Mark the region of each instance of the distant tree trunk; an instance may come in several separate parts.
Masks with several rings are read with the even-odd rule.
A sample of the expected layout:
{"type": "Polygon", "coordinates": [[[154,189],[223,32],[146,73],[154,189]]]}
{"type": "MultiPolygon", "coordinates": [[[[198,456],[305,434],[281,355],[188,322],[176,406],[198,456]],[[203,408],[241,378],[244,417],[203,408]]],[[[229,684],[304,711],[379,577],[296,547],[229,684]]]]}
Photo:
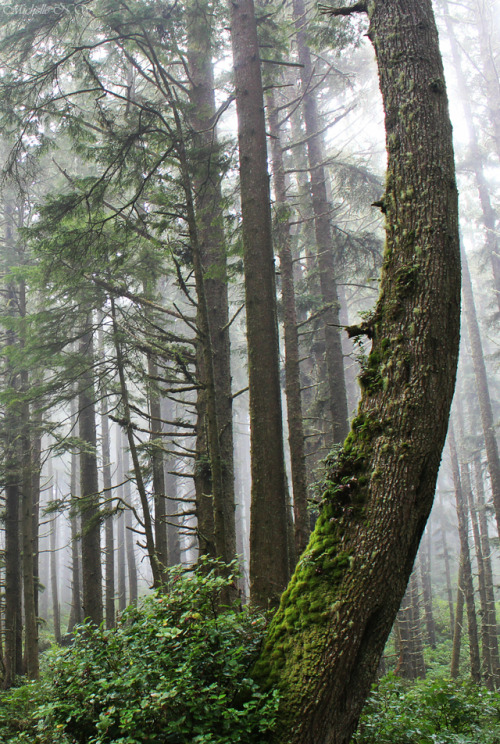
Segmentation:
{"type": "MultiPolygon", "coordinates": [[[[21,600],[21,575],[20,566],[21,544],[20,540],[21,464],[18,435],[20,420],[19,404],[7,407],[3,425],[5,467],[4,474],[5,510],[4,524],[5,528],[5,549],[4,556],[5,566],[4,669],[3,688],[8,689],[14,682],[15,676],[23,671],[19,667],[19,656],[23,654],[18,644],[22,641],[22,629],[18,610],[21,600]]],[[[12,200],[6,196],[4,203],[3,219],[4,223],[4,246],[3,267],[11,265],[14,246],[14,209],[12,200]]],[[[6,291],[6,302],[7,310],[10,315],[15,315],[17,306],[17,292],[14,284],[9,281],[6,291]]],[[[6,379],[6,388],[15,392],[19,385],[19,379],[10,362],[7,362],[6,379]]],[[[16,332],[9,328],[6,332],[6,344],[14,348],[17,342],[16,332]]]]}
{"type": "Polygon", "coordinates": [[[148,372],[150,379],[148,389],[150,421],[151,459],[153,477],[154,513],[155,550],[162,582],[164,582],[165,570],[168,565],[168,550],[166,516],[167,512],[166,505],[165,475],[164,475],[162,430],[161,415],[161,403],[160,394],[156,387],[155,379],[158,373],[154,360],[150,354],[148,360],[148,372]]]}
{"type": "MultiPolygon", "coordinates": [[[[35,580],[34,559],[35,544],[33,530],[34,515],[32,444],[30,434],[30,416],[29,403],[25,400],[22,404],[22,428],[20,442],[22,449],[22,500],[21,504],[22,514],[22,562],[23,584],[23,599],[25,623],[25,673],[29,679],[37,679],[39,675],[38,642],[38,631],[35,596],[38,590],[35,580]]],[[[21,374],[22,388],[26,393],[28,389],[28,373],[24,370],[21,374]]],[[[21,291],[24,296],[24,286],[21,291]]],[[[23,299],[20,304],[24,304],[23,299]]]]}
{"type": "Polygon", "coordinates": [[[450,618],[450,637],[453,639],[455,623],[451,579],[449,555],[447,542],[445,526],[441,520],[441,537],[443,553],[443,558],[445,569],[445,574],[447,594],[450,618]]]}
{"type": "Polygon", "coordinates": [[[42,414],[40,410],[34,408],[32,411],[32,428],[33,432],[32,447],[32,473],[33,523],[32,529],[33,541],[33,571],[35,591],[35,614],[38,619],[39,616],[39,604],[40,582],[39,559],[39,535],[40,513],[40,485],[41,463],[41,434],[42,414]]]}
{"type": "Polygon", "coordinates": [[[496,41],[495,34],[496,28],[494,14],[495,3],[488,0],[474,0],[473,7],[478,30],[479,47],[482,66],[482,77],[487,104],[487,110],[492,129],[493,138],[497,155],[500,160],[500,80],[497,61],[494,55],[494,50],[496,41]]]}
{"type": "MultiPolygon", "coordinates": [[[[38,590],[35,575],[35,551],[37,547],[34,536],[38,533],[38,525],[34,528],[35,511],[34,507],[33,474],[34,463],[32,446],[34,438],[28,397],[30,385],[29,374],[27,368],[21,368],[19,375],[21,401],[19,411],[20,477],[21,495],[22,575],[25,630],[24,672],[29,679],[37,679],[39,675],[38,640],[38,630],[36,608],[36,597],[38,590]]],[[[26,318],[26,286],[23,278],[18,283],[17,293],[18,299],[17,305],[20,318],[26,318]]],[[[24,333],[20,334],[19,345],[22,350],[25,345],[24,333]]],[[[23,210],[18,210],[21,224],[23,210]]]]}
{"type": "MultiPolygon", "coordinates": [[[[129,598],[130,604],[136,604],[138,597],[138,586],[137,569],[135,553],[135,543],[131,508],[126,508],[124,517],[125,531],[125,546],[127,561],[129,585],[129,598]]],[[[131,483],[129,474],[130,466],[127,445],[129,441],[122,432],[122,451],[124,478],[123,495],[126,504],[132,505],[132,498],[131,483]]]]}
{"type": "MultiPolygon", "coordinates": [[[[445,22],[450,43],[453,61],[460,94],[460,99],[464,114],[465,123],[468,133],[470,153],[470,166],[475,176],[482,213],[486,237],[486,248],[492,269],[494,288],[498,308],[500,309],[500,242],[498,238],[496,227],[496,215],[493,206],[489,187],[485,176],[482,149],[479,143],[478,135],[471,104],[471,94],[462,67],[460,49],[455,34],[447,0],[441,0],[441,4],[445,12],[445,22]]],[[[500,134],[500,124],[495,122],[496,131],[500,134]]],[[[500,148],[498,152],[500,158],[500,148]]]]}
{"type": "Polygon", "coordinates": [[[57,513],[54,513],[51,520],[50,543],[50,569],[51,585],[52,607],[54,637],[57,644],[61,644],[61,633],[60,610],[58,584],[57,553],[58,546],[57,533],[57,513]]]}
{"type": "Polygon", "coordinates": [[[500,667],[498,637],[498,629],[494,591],[494,584],[490,542],[488,532],[488,526],[484,493],[484,486],[481,469],[480,455],[477,451],[474,455],[474,468],[478,517],[485,578],[485,587],[487,606],[487,620],[489,631],[489,636],[492,670],[495,687],[500,687],[500,667]]]}
{"type": "Polygon", "coordinates": [[[422,541],[419,553],[419,562],[422,586],[423,602],[428,643],[434,649],[436,645],[436,635],[432,604],[431,567],[431,558],[430,553],[431,541],[430,524],[429,524],[422,541]]]}
{"type": "Polygon", "coordinates": [[[79,354],[86,364],[78,382],[79,402],[79,427],[80,437],[84,444],[80,456],[80,507],[82,535],[81,539],[82,559],[82,600],[84,616],[99,626],[103,619],[102,586],[101,554],[100,549],[100,520],[98,474],[96,449],[97,445],[93,371],[94,355],[90,314],[85,321],[85,327],[79,343],[79,354]]]}
{"type": "MultiPolygon", "coordinates": [[[[114,514],[109,514],[105,521],[105,605],[106,629],[112,629],[115,624],[115,585],[114,581],[115,567],[114,522],[114,514]]],[[[101,404],[102,468],[103,478],[104,498],[107,503],[112,497],[112,483],[111,464],[109,419],[106,411],[107,405],[107,400],[104,389],[101,404]]]]}
{"type": "Polygon", "coordinates": [[[309,517],[307,509],[307,477],[305,457],[303,416],[301,395],[299,339],[298,335],[290,228],[290,211],[287,201],[287,193],[278,115],[272,87],[267,93],[269,126],[270,130],[274,185],[276,196],[276,213],[282,294],[285,356],[285,388],[286,396],[293,497],[295,543],[295,553],[298,558],[305,548],[309,537],[309,517]]]}
{"type": "MultiPolygon", "coordinates": [[[[371,317],[357,330],[370,336],[373,344],[360,379],[364,393],[341,455],[329,463],[320,514],[313,534],[273,619],[253,674],[259,680],[277,683],[281,696],[276,733],[271,737],[272,744],[347,744],[355,728],[406,587],[432,503],[455,382],[459,335],[460,279],[457,196],[451,136],[443,70],[430,0],[369,0],[370,37],[375,46],[386,118],[388,162],[384,207],[386,215],[386,243],[379,301],[371,317]]],[[[366,7],[361,3],[339,12],[347,13],[366,7]]]]}
{"type": "Polygon", "coordinates": [[[452,472],[455,492],[461,552],[461,569],[463,573],[463,588],[467,612],[471,671],[472,680],[479,684],[481,680],[479,645],[472,573],[468,537],[468,511],[460,476],[459,464],[453,428],[451,422],[448,434],[452,472]]]}
{"type": "Polygon", "coordinates": [[[418,580],[414,569],[396,619],[396,633],[399,656],[398,667],[398,673],[401,677],[411,680],[425,677],[426,673],[423,652],[418,591],[418,580]]]}
{"type": "Polygon", "coordinates": [[[310,175],[320,286],[323,305],[322,318],[325,340],[325,354],[328,382],[330,411],[332,422],[333,442],[339,444],[343,442],[349,430],[347,402],[344,373],[343,355],[340,331],[340,306],[335,278],[335,269],[333,252],[334,242],[330,220],[331,206],[327,197],[326,176],[324,165],[323,141],[318,113],[317,96],[315,89],[315,72],[306,38],[307,19],[306,8],[303,0],[293,0],[293,9],[297,38],[298,58],[301,66],[299,72],[302,85],[304,119],[310,175]]]}
{"type": "MultiPolygon", "coordinates": [[[[227,563],[236,558],[232,407],[226,243],[223,226],[223,201],[221,185],[221,162],[216,128],[217,112],[215,101],[212,55],[213,45],[213,8],[206,0],[193,0],[188,6],[188,60],[191,85],[189,91],[191,105],[190,122],[193,129],[195,150],[190,162],[193,173],[193,184],[200,266],[203,274],[204,306],[199,310],[206,311],[213,378],[214,414],[207,406],[207,416],[215,416],[215,432],[211,430],[211,419],[207,420],[209,452],[212,460],[214,447],[210,440],[217,438],[216,450],[220,459],[220,484],[213,491],[214,529],[215,548],[218,556],[227,563]]],[[[208,378],[207,396],[212,390],[208,378]]],[[[206,361],[202,369],[208,373],[206,361]]],[[[201,343],[207,343],[202,337],[201,343]]]]}
{"type": "MultiPolygon", "coordinates": [[[[164,458],[164,476],[166,491],[167,531],[168,557],[168,566],[178,565],[180,561],[179,530],[178,519],[175,515],[178,510],[178,502],[176,501],[177,489],[177,481],[176,476],[172,474],[175,466],[173,455],[169,454],[164,458]]],[[[173,421],[175,417],[173,402],[166,398],[162,398],[162,416],[167,421],[173,421]]]]}
{"type": "Polygon", "coordinates": [[[125,376],[125,363],[120,329],[118,323],[115,299],[110,298],[113,335],[116,357],[116,364],[119,382],[120,393],[125,423],[125,434],[128,444],[128,449],[123,443],[124,471],[128,472],[128,451],[132,459],[135,482],[139,496],[142,513],[142,524],[144,531],[147,553],[151,568],[154,587],[162,585],[160,566],[157,558],[153,524],[146,487],[136,445],[127,384],[125,376]],[[127,460],[127,465],[125,465],[125,456],[127,460]]]}
{"type": "Polygon", "coordinates": [[[453,638],[452,656],[451,661],[450,675],[452,679],[457,679],[459,674],[460,660],[461,638],[463,626],[464,600],[464,563],[462,554],[461,553],[459,564],[459,573],[457,591],[457,598],[453,638]]]}
{"type": "MultiPolygon", "coordinates": [[[[71,463],[70,486],[71,491],[70,508],[71,550],[71,587],[72,597],[70,615],[68,623],[68,634],[73,631],[74,626],[83,622],[83,612],[81,594],[81,571],[80,538],[78,522],[79,509],[80,489],[79,455],[75,450],[71,454],[71,463]]],[[[73,436],[78,436],[78,426],[76,402],[74,398],[71,402],[71,412],[72,430],[73,436]]]]}
{"type": "Polygon", "coordinates": [[[251,494],[250,561],[250,595],[252,604],[262,607],[275,606],[288,580],[289,566],[287,543],[287,498],[283,446],[278,333],[276,311],[275,269],[274,265],[263,94],[257,33],[253,0],[235,0],[229,4],[231,16],[231,31],[238,120],[238,130],[247,329],[249,382],[252,490],[251,494]]]}
{"type": "Polygon", "coordinates": [[[494,424],[493,413],[480,332],[474,299],[473,291],[466,254],[462,247],[461,256],[462,260],[464,308],[467,327],[470,343],[479,405],[489,473],[490,477],[493,502],[498,530],[500,535],[500,459],[494,424]]]}
{"type": "MultiPolygon", "coordinates": [[[[117,516],[117,576],[118,598],[118,609],[120,613],[124,611],[127,605],[126,586],[126,549],[125,544],[126,540],[125,531],[125,514],[123,510],[123,504],[120,504],[120,510],[117,516]]],[[[120,485],[117,489],[117,498],[124,499],[124,480],[123,457],[122,445],[120,436],[118,436],[116,444],[117,478],[120,485]]]]}

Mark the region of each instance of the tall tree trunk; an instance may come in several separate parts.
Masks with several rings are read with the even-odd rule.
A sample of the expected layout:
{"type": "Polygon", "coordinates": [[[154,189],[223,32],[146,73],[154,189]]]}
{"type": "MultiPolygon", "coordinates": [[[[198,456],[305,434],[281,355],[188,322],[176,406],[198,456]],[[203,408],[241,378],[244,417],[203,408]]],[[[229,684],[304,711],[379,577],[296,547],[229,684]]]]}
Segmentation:
{"type": "Polygon", "coordinates": [[[494,424],[493,414],[479,325],[476,310],[471,279],[466,254],[462,247],[461,256],[462,260],[464,309],[471,350],[484,439],[494,507],[498,531],[500,535],[500,459],[494,424]]]}
{"type": "MultiPolygon", "coordinates": [[[[124,470],[126,475],[128,471],[128,451],[131,456],[135,481],[139,496],[142,513],[142,525],[144,530],[147,553],[151,568],[154,586],[158,588],[162,584],[160,567],[157,557],[154,536],[153,525],[146,487],[140,463],[134,435],[134,426],[132,421],[128,389],[125,374],[125,365],[121,334],[118,322],[115,302],[113,298],[110,299],[113,331],[113,337],[116,355],[116,363],[119,381],[121,400],[124,415],[125,427],[125,434],[128,444],[128,449],[123,445],[124,470]]],[[[124,487],[125,495],[130,487],[128,480],[124,487]]],[[[126,522],[131,519],[131,515],[126,515],[126,522]]]]}
{"type": "MultiPolygon", "coordinates": [[[[105,521],[105,606],[106,628],[109,629],[115,626],[115,585],[114,581],[115,569],[114,514],[109,514],[105,521]]],[[[103,477],[104,499],[109,502],[112,497],[112,483],[111,462],[109,420],[107,413],[107,398],[103,389],[101,405],[101,431],[102,471],[103,477]]]]}
{"type": "Polygon", "coordinates": [[[155,549],[162,583],[164,582],[165,570],[168,565],[168,550],[166,517],[167,513],[166,502],[165,476],[164,472],[161,412],[161,401],[159,392],[156,388],[155,378],[157,377],[157,368],[153,358],[149,354],[148,361],[148,373],[150,378],[148,389],[150,422],[151,458],[153,481],[155,549]]]}
{"type": "MultiPolygon", "coordinates": [[[[19,405],[8,406],[3,423],[5,468],[4,477],[5,505],[5,550],[4,555],[5,567],[4,670],[3,687],[7,689],[12,685],[18,671],[18,659],[23,650],[19,648],[20,636],[22,644],[22,630],[18,610],[21,600],[21,575],[19,558],[21,553],[20,531],[21,475],[21,461],[18,436],[20,421],[19,405]]],[[[4,201],[4,254],[2,262],[5,268],[13,264],[15,216],[13,202],[8,195],[4,201]]],[[[7,285],[6,296],[7,313],[12,316],[16,315],[17,295],[15,286],[11,280],[7,285]]],[[[8,359],[6,365],[6,388],[14,392],[19,388],[19,378],[8,359]]],[[[10,328],[6,330],[6,343],[13,349],[18,341],[15,331],[10,328]]]]}
{"type": "Polygon", "coordinates": [[[498,637],[498,629],[494,591],[494,584],[490,542],[488,532],[488,525],[484,493],[484,486],[479,452],[475,452],[474,457],[474,470],[479,527],[485,576],[485,588],[487,604],[487,610],[492,671],[495,687],[500,687],[500,667],[498,637]]]}
{"type": "MultiPolygon", "coordinates": [[[[130,508],[126,508],[124,516],[125,534],[125,547],[127,560],[129,587],[129,600],[131,604],[136,604],[138,597],[138,584],[137,569],[135,551],[135,541],[133,529],[132,512],[130,508]]],[[[129,472],[130,468],[129,453],[127,446],[130,440],[122,432],[122,451],[124,478],[123,495],[125,503],[132,506],[132,496],[130,476],[129,472]]]]}
{"type": "MultiPolygon", "coordinates": [[[[484,171],[484,161],[471,104],[471,94],[463,71],[459,44],[456,38],[447,0],[440,0],[445,12],[445,21],[450,44],[465,122],[468,134],[470,154],[470,164],[476,181],[486,237],[486,248],[492,269],[494,289],[498,308],[500,309],[500,244],[496,227],[496,215],[492,203],[490,189],[484,171]]],[[[500,124],[496,123],[497,130],[500,134],[500,124]]]]}
{"type": "Polygon", "coordinates": [[[340,334],[340,307],[335,278],[335,271],[333,251],[334,243],[330,218],[331,206],[327,197],[326,174],[324,166],[323,139],[319,119],[316,93],[314,83],[315,72],[306,38],[307,16],[304,0],[293,0],[293,10],[297,35],[297,45],[303,96],[303,105],[314,217],[320,287],[323,306],[322,316],[325,340],[325,356],[328,380],[330,411],[332,422],[333,442],[338,444],[343,442],[349,429],[342,346],[340,334]]]}
{"type": "MultiPolygon", "coordinates": [[[[81,537],[78,522],[80,498],[80,470],[79,452],[73,451],[71,457],[70,490],[71,488],[70,509],[71,553],[71,589],[72,595],[70,615],[68,623],[68,633],[73,631],[74,626],[83,622],[83,615],[81,585],[81,537]]],[[[71,410],[72,432],[73,436],[78,436],[78,425],[76,401],[74,398],[71,402],[71,410]]]]}
{"type": "Polygon", "coordinates": [[[431,564],[430,549],[431,545],[430,528],[430,522],[424,536],[419,553],[419,562],[422,585],[423,603],[428,643],[434,649],[436,645],[436,639],[435,624],[433,615],[432,600],[431,571],[431,564]]]}
{"type": "Polygon", "coordinates": [[[60,602],[59,604],[58,570],[57,559],[58,559],[57,520],[57,513],[54,513],[51,521],[50,542],[50,570],[51,586],[52,608],[53,625],[54,637],[57,644],[61,644],[60,602]]]}
{"type": "Polygon", "coordinates": [[[418,604],[418,584],[415,570],[413,572],[399,610],[397,616],[395,624],[399,657],[397,668],[399,676],[411,680],[425,677],[425,668],[420,623],[420,616],[418,604]]]}
{"type": "Polygon", "coordinates": [[[445,570],[445,576],[450,619],[450,637],[453,639],[455,623],[454,612],[453,598],[451,582],[451,576],[449,555],[446,534],[446,529],[442,520],[441,522],[441,538],[443,553],[443,558],[445,570]]]}
{"type": "Polygon", "coordinates": [[[305,456],[303,416],[301,394],[299,339],[298,335],[291,240],[290,213],[288,205],[284,166],[278,115],[273,90],[267,92],[269,128],[270,128],[274,186],[276,197],[276,213],[282,294],[285,354],[285,388],[286,396],[293,498],[295,541],[295,551],[297,558],[306,547],[310,532],[307,508],[307,478],[305,456]]]}
{"type": "MultiPolygon", "coordinates": [[[[126,585],[126,553],[125,514],[123,510],[123,504],[120,504],[120,510],[117,516],[117,576],[118,598],[118,608],[119,612],[123,612],[127,606],[126,585]]],[[[117,498],[124,500],[124,477],[122,441],[122,436],[117,436],[116,443],[117,479],[118,479],[117,498]]]]}
{"type": "MultiPolygon", "coordinates": [[[[188,7],[188,60],[191,85],[189,91],[191,106],[190,121],[194,135],[195,153],[192,159],[194,200],[196,214],[200,267],[204,277],[203,282],[205,306],[199,310],[206,311],[210,345],[216,431],[212,434],[208,423],[208,439],[209,451],[214,450],[209,440],[215,436],[220,460],[220,488],[213,489],[214,537],[217,556],[227,563],[235,559],[236,553],[232,408],[227,269],[225,237],[223,227],[223,205],[220,158],[216,127],[217,115],[212,57],[213,35],[212,21],[213,13],[211,5],[205,0],[192,0],[188,7]]],[[[207,415],[212,416],[208,405],[207,415]]],[[[210,379],[207,391],[210,395],[210,379]]],[[[201,343],[207,343],[202,337],[201,343]]]]}
{"type": "MultiPolygon", "coordinates": [[[[432,503],[455,382],[459,335],[460,271],[457,198],[451,134],[444,77],[430,0],[372,0],[368,4],[370,23],[369,35],[375,47],[386,119],[388,166],[384,203],[387,237],[379,301],[372,316],[357,330],[372,337],[372,348],[361,377],[362,401],[341,455],[329,465],[320,514],[314,533],[274,617],[254,673],[258,679],[277,682],[281,695],[278,729],[272,738],[273,744],[347,744],[352,735],[403,596],[432,503]]],[[[367,8],[361,3],[335,13],[367,8]]]]}
{"type": "Polygon", "coordinates": [[[448,432],[453,481],[455,493],[461,551],[461,556],[463,576],[463,587],[467,612],[470,656],[471,676],[474,682],[479,684],[481,680],[479,644],[472,572],[468,536],[468,510],[466,501],[464,496],[460,474],[458,458],[454,434],[453,426],[450,422],[449,434],[448,432]]]}
{"type": "Polygon", "coordinates": [[[450,675],[452,679],[457,679],[459,674],[460,660],[461,638],[463,626],[464,602],[465,593],[464,588],[464,563],[462,554],[460,554],[458,583],[457,590],[457,598],[453,638],[453,642],[451,662],[450,675]]]}
{"type": "Polygon", "coordinates": [[[103,619],[101,555],[100,542],[100,521],[96,428],[95,402],[93,372],[94,355],[91,322],[90,314],[85,321],[85,327],[79,343],[79,352],[86,365],[78,382],[79,400],[79,433],[84,445],[80,454],[80,507],[82,535],[81,539],[82,559],[82,600],[84,616],[99,626],[103,619]]]}
{"type": "Polygon", "coordinates": [[[288,579],[289,567],[287,544],[287,494],[284,463],[278,337],[275,280],[263,94],[256,23],[253,0],[237,0],[230,3],[232,44],[237,107],[246,306],[249,380],[252,491],[251,495],[250,560],[250,587],[251,603],[261,607],[276,605],[288,579]]]}
{"type": "MultiPolygon", "coordinates": [[[[25,673],[29,679],[37,679],[39,675],[38,642],[38,631],[35,596],[39,588],[35,582],[34,556],[35,546],[33,530],[34,517],[32,444],[30,434],[30,411],[28,401],[23,401],[22,406],[22,428],[20,442],[22,449],[22,507],[22,560],[24,613],[25,621],[25,673]]],[[[28,372],[23,370],[21,374],[21,381],[22,389],[26,394],[28,390],[28,372]]],[[[21,289],[20,306],[25,308],[24,285],[21,289]]]]}

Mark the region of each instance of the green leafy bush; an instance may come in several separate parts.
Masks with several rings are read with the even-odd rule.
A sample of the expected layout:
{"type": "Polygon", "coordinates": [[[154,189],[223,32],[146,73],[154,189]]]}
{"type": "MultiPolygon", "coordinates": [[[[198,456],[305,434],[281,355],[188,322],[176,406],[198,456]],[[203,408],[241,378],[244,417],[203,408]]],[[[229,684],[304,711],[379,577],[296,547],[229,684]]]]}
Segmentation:
{"type": "Polygon", "coordinates": [[[428,744],[500,744],[500,694],[491,692],[468,681],[453,681],[446,678],[423,680],[410,684],[389,673],[378,684],[367,701],[357,733],[354,738],[354,744],[428,744]]]}
{"type": "Polygon", "coordinates": [[[248,744],[258,742],[273,725],[278,701],[275,693],[263,693],[248,675],[259,648],[265,624],[263,616],[250,611],[222,610],[219,605],[220,590],[232,577],[222,578],[213,565],[194,573],[171,576],[171,592],[148,597],[138,608],[128,608],[113,632],[85,625],[77,631],[74,645],[54,656],[44,704],[37,709],[38,729],[36,741],[42,744],[148,744],[248,744]]]}

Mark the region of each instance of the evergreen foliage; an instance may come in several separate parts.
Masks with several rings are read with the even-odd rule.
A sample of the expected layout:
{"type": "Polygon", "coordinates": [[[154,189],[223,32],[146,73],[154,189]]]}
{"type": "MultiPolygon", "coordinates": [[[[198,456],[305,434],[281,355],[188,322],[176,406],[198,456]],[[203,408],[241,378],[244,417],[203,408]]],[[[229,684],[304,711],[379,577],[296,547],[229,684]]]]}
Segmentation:
{"type": "Polygon", "coordinates": [[[260,740],[273,725],[278,703],[277,694],[270,692],[263,693],[249,675],[267,623],[264,615],[244,609],[219,607],[221,591],[236,578],[231,574],[223,579],[216,563],[203,562],[198,571],[185,573],[181,567],[171,569],[168,577],[170,588],[168,593],[151,595],[138,607],[130,607],[121,617],[116,629],[109,631],[89,625],[79,626],[71,648],[52,652],[45,681],[13,690],[2,697],[0,732],[3,741],[47,744],[143,744],[161,741],[173,744],[249,744],[260,740]]]}

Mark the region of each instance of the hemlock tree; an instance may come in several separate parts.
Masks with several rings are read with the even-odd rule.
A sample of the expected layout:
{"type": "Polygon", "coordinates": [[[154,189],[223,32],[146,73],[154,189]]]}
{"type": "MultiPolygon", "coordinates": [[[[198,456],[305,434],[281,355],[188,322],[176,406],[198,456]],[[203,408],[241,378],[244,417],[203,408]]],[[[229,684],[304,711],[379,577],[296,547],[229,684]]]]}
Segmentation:
{"type": "Polygon", "coordinates": [[[321,512],[314,532],[274,617],[253,676],[263,682],[277,684],[282,695],[278,723],[272,744],[347,744],[355,728],[406,587],[432,503],[455,382],[459,335],[460,277],[457,194],[447,98],[435,24],[430,0],[374,0],[330,11],[333,16],[367,11],[370,23],[369,36],[375,48],[385,112],[388,165],[386,189],[382,202],[386,218],[386,243],[379,301],[372,316],[352,332],[369,336],[373,345],[360,377],[363,397],[340,456],[328,466],[321,512]]]}

